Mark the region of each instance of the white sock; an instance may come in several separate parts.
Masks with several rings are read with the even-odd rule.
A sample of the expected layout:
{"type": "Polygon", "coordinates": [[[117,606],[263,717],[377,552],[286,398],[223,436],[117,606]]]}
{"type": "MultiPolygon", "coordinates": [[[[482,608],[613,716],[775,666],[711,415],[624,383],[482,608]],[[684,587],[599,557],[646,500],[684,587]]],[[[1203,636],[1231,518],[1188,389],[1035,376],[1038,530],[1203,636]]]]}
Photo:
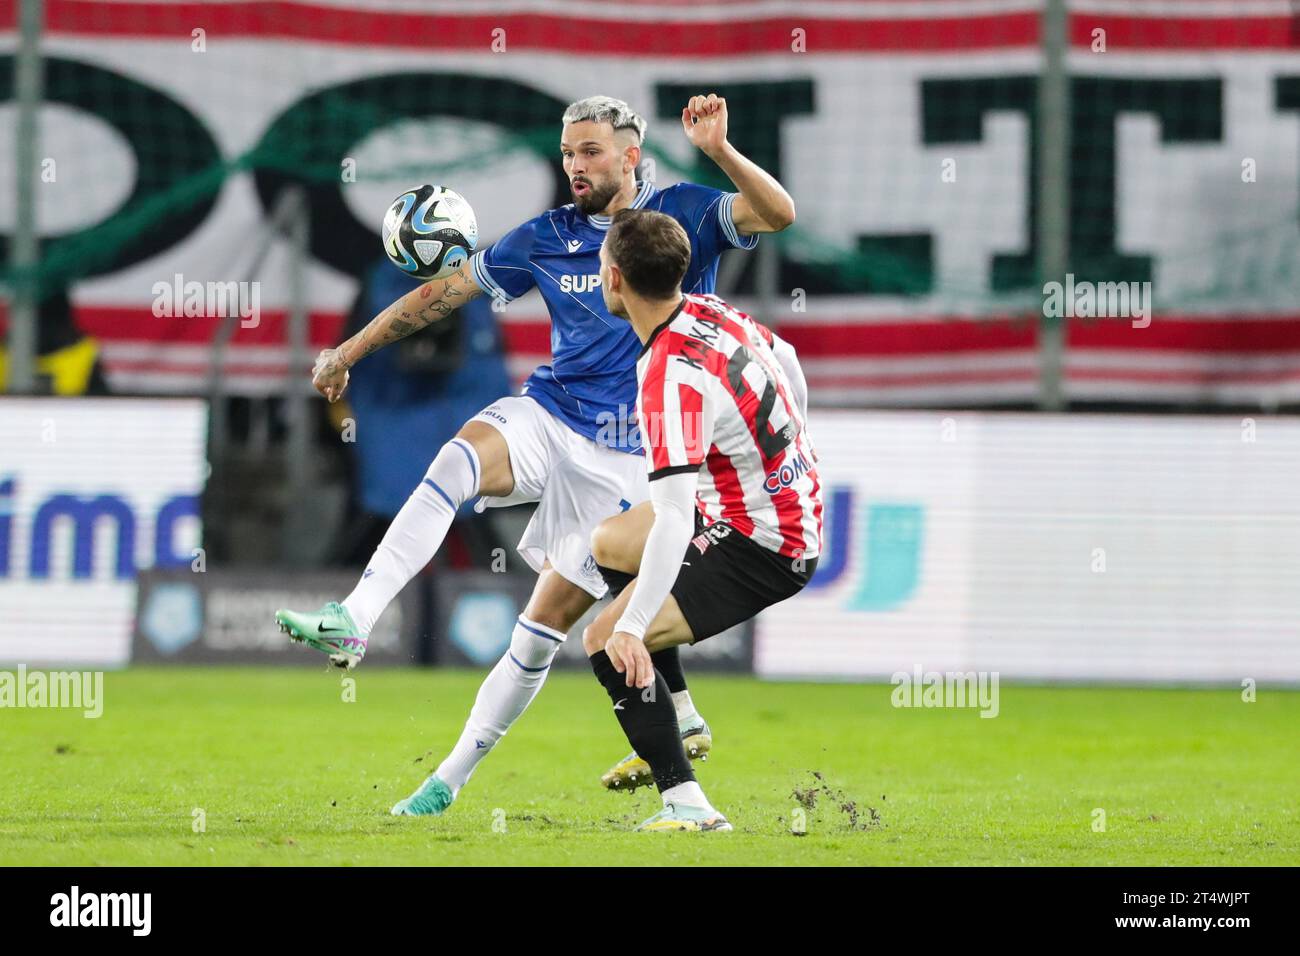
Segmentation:
{"type": "Polygon", "coordinates": [[[688,781],[662,791],[661,795],[664,805],[672,804],[693,806],[710,811],[714,809],[700,787],[697,781],[688,781]]]}
{"type": "Polygon", "coordinates": [[[342,603],[363,634],[368,634],[385,608],[410,580],[425,567],[441,545],[459,506],[479,490],[480,463],[474,448],[462,439],[453,439],[444,445],[429,467],[425,478],[413,492],[392,522],[353,591],[342,603]]]}
{"type": "Polygon", "coordinates": [[[479,763],[492,749],[529,705],[540,689],[553,659],[567,635],[532,621],[520,615],[513,631],[510,648],[489,674],[482,684],[462,734],[451,752],[437,768],[436,774],[455,794],[467,782],[479,763]]]}
{"type": "Polygon", "coordinates": [[[691,699],[689,691],[671,693],[676,713],[677,720],[680,728],[686,728],[701,723],[702,721],[691,699]]]}

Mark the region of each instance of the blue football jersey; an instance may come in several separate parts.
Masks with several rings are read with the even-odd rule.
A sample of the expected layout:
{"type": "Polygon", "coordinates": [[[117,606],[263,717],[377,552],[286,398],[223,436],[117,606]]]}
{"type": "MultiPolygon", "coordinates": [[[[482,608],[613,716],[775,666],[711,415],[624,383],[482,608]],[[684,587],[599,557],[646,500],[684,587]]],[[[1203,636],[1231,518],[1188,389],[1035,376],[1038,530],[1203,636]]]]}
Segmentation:
{"type": "MultiPolygon", "coordinates": [[[[552,363],[535,369],[522,390],[580,434],[619,450],[640,454],[635,415],[637,384],[635,365],[642,346],[628,321],[612,315],[605,309],[599,278],[599,248],[613,218],[599,215],[587,216],[571,204],[546,212],[512,230],[495,243],[471,256],[472,275],[485,292],[508,302],[537,287],[551,317],[552,363]]],[[[725,248],[753,249],[759,235],[740,236],[731,217],[736,194],[685,182],[661,189],[642,181],[631,207],[654,209],[676,218],[690,238],[693,256],[682,286],[685,293],[713,293],[719,258],[725,248]]]]}

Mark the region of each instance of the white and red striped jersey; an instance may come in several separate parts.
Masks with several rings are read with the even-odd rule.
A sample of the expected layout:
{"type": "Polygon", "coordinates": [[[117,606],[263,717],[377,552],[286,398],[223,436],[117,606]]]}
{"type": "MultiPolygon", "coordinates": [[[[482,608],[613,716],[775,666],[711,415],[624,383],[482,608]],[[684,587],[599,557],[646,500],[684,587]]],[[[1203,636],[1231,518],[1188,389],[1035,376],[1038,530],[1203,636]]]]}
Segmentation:
{"type": "Polygon", "coordinates": [[[723,520],[760,546],[787,556],[812,558],[820,554],[822,503],[815,456],[790,382],[772,350],[772,332],[714,295],[685,295],[679,307],[647,340],[637,365],[639,387],[638,418],[650,480],[672,474],[698,471],[697,505],[708,525],[723,520]]]}

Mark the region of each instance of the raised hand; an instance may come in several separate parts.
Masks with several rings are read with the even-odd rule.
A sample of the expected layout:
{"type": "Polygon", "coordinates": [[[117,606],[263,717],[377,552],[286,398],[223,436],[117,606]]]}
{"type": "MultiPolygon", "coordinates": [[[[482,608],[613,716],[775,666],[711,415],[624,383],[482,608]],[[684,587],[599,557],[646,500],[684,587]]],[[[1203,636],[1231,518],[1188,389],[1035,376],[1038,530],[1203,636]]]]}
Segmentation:
{"type": "Polygon", "coordinates": [[[684,131],[689,141],[708,155],[712,156],[721,151],[727,142],[728,115],[726,100],[710,92],[711,94],[692,96],[682,113],[682,123],[684,131]]]}

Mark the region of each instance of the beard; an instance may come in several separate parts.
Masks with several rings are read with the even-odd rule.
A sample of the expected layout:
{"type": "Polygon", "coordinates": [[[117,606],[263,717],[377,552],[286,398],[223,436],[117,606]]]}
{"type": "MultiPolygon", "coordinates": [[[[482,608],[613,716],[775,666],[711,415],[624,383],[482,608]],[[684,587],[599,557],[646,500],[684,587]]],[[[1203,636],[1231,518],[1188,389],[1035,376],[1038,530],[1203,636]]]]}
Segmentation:
{"type": "Polygon", "coordinates": [[[607,207],[620,188],[620,184],[614,181],[598,184],[584,179],[590,186],[589,191],[582,195],[573,194],[574,202],[578,209],[585,215],[598,214],[607,207]]]}

